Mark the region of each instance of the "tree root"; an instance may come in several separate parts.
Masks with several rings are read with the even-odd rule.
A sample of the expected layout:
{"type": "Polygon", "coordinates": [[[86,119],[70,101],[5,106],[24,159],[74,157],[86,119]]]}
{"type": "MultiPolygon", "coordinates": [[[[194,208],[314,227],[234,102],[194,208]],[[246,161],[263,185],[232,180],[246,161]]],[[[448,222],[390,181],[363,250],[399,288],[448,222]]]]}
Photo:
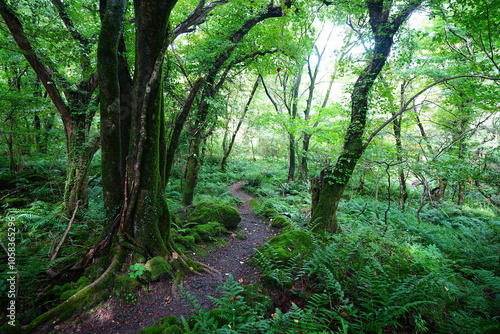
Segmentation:
{"type": "MultiPolygon", "coordinates": [[[[171,253],[171,261],[177,261],[181,264],[182,268],[187,269],[191,273],[198,275],[200,275],[203,273],[208,273],[217,278],[222,282],[222,274],[218,270],[203,263],[198,261],[192,260],[186,257],[171,240],[167,244],[167,248],[171,253]]],[[[178,270],[172,283],[171,293],[174,298],[178,297],[177,296],[177,292],[178,286],[182,287],[183,281],[184,276],[178,270]]]]}
{"type": "Polygon", "coordinates": [[[114,255],[109,265],[104,273],[93,282],[76,293],[65,301],[41,315],[27,325],[22,328],[23,332],[32,333],[37,329],[43,326],[49,326],[63,321],[68,319],[78,311],[81,311],[89,308],[103,300],[108,294],[107,288],[110,286],[110,281],[114,279],[116,273],[120,270],[125,259],[125,252],[122,246],[118,246],[114,251],[114,255]]]}

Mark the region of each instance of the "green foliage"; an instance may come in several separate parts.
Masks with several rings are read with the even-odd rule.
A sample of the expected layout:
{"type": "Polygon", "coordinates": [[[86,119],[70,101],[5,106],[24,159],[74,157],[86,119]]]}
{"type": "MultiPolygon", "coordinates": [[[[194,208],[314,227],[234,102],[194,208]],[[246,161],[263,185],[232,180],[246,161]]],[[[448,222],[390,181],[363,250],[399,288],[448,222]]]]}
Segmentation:
{"type": "Polygon", "coordinates": [[[147,270],[145,266],[143,264],[137,263],[136,264],[130,265],[129,268],[131,270],[129,274],[130,277],[133,278],[142,277],[140,276],[144,275],[147,270]]]}
{"type": "Polygon", "coordinates": [[[138,334],[180,334],[185,332],[182,329],[182,324],[176,316],[172,315],[165,318],[160,319],[155,322],[155,324],[140,331],[138,334]]]}
{"type": "Polygon", "coordinates": [[[312,333],[318,333],[328,329],[325,320],[321,320],[317,310],[310,309],[304,310],[294,305],[289,312],[285,313],[278,310],[269,318],[263,316],[269,311],[270,303],[269,298],[263,296],[251,286],[242,287],[230,276],[227,281],[222,287],[222,296],[218,298],[212,298],[219,308],[209,311],[203,310],[192,296],[188,298],[199,313],[188,320],[182,319],[184,327],[182,333],[233,333],[248,334],[271,333],[290,334],[299,332],[312,333]]]}

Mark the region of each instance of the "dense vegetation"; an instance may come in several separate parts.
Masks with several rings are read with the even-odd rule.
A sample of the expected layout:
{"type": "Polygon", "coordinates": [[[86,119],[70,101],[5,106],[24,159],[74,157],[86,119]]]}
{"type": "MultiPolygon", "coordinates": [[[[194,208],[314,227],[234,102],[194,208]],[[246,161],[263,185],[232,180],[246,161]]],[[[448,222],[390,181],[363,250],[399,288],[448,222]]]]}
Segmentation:
{"type": "Polygon", "coordinates": [[[262,284],[243,286],[229,278],[214,311],[199,309],[192,319],[164,318],[144,333],[497,333],[500,329],[500,199],[499,104],[500,1],[487,0],[464,4],[453,1],[338,1],[148,0],[62,1],[0,0],[0,136],[0,163],[1,267],[0,296],[3,331],[33,331],[41,326],[66,319],[113,294],[133,304],[136,287],[163,279],[176,281],[209,268],[183,255],[202,244],[219,241],[222,234],[235,228],[239,219],[228,185],[245,180],[255,212],[283,233],[258,249],[251,263],[262,271],[262,284]]]}

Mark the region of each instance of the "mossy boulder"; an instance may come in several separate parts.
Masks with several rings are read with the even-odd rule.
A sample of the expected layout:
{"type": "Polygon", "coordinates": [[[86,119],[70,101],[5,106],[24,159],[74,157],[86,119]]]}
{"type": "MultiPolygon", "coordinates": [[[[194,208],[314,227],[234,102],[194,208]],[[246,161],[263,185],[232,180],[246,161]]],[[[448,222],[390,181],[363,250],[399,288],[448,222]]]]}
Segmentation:
{"type": "Polygon", "coordinates": [[[136,278],[131,277],[127,274],[124,274],[119,276],[115,279],[114,286],[114,291],[117,295],[122,296],[124,296],[128,294],[136,293],[137,291],[142,285],[136,278]]]}
{"type": "Polygon", "coordinates": [[[215,222],[208,222],[210,223],[198,225],[193,228],[194,232],[204,241],[210,241],[215,237],[219,236],[226,231],[225,227],[221,223],[215,222]]]}
{"type": "Polygon", "coordinates": [[[138,334],[180,334],[185,332],[182,329],[182,324],[176,316],[172,315],[165,318],[163,318],[155,322],[155,324],[140,331],[138,334]]]}
{"type": "Polygon", "coordinates": [[[309,233],[299,230],[293,230],[272,238],[265,244],[259,248],[259,252],[268,258],[276,261],[280,261],[285,265],[292,258],[300,254],[306,254],[312,252],[314,248],[314,245],[312,237],[309,233]]]}
{"type": "Polygon", "coordinates": [[[151,281],[155,281],[162,277],[173,277],[173,270],[171,264],[164,258],[159,256],[150,259],[146,262],[145,267],[148,273],[145,278],[146,280],[151,281]]]}
{"type": "Polygon", "coordinates": [[[201,224],[212,222],[216,222],[222,224],[226,229],[231,230],[236,229],[238,225],[241,221],[241,216],[237,209],[231,206],[224,204],[212,202],[200,202],[189,216],[189,221],[194,222],[201,224]]]}
{"type": "Polygon", "coordinates": [[[277,215],[270,220],[271,226],[277,228],[282,228],[290,226],[290,220],[284,216],[280,215],[277,215]]]}

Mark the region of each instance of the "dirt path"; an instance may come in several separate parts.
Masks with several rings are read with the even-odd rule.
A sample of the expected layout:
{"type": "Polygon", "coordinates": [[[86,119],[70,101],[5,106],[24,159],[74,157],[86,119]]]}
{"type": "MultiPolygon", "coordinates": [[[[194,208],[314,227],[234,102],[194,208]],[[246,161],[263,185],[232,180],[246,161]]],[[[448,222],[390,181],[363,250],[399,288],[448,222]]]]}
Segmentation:
{"type": "MultiPolygon", "coordinates": [[[[242,199],[243,203],[238,208],[242,217],[242,221],[238,227],[239,231],[246,235],[245,239],[236,238],[236,234],[232,234],[227,238],[228,246],[215,249],[205,258],[199,258],[194,254],[188,254],[217,270],[222,276],[207,274],[188,277],[183,284],[186,291],[197,299],[204,308],[209,309],[214,307],[207,295],[218,296],[217,287],[221,285],[229,274],[244,285],[256,282],[258,276],[254,269],[247,264],[248,259],[253,255],[255,249],[267,241],[270,237],[275,236],[276,232],[263,223],[261,219],[255,216],[248,202],[253,198],[241,189],[243,182],[239,182],[229,187],[233,195],[242,199]]],[[[128,305],[115,298],[110,299],[92,311],[80,317],[76,323],[70,324],[62,324],[55,327],[55,333],[114,334],[134,334],[142,329],[151,325],[158,319],[171,315],[188,317],[193,313],[192,305],[183,298],[180,293],[178,297],[171,296],[171,282],[161,282],[150,285],[149,292],[140,292],[135,305],[128,305]]]]}

